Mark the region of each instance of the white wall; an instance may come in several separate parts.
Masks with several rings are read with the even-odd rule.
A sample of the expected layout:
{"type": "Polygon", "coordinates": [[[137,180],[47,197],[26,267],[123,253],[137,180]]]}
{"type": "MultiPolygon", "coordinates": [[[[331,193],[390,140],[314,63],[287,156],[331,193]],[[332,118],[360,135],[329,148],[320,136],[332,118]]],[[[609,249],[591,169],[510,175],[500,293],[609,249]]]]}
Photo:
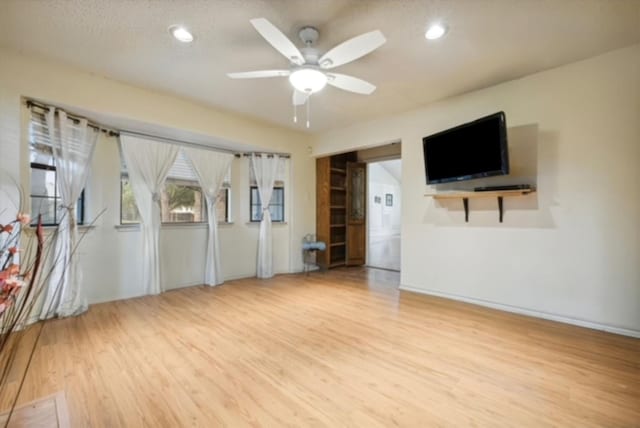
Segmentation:
{"type": "MultiPolygon", "coordinates": [[[[0,170],[8,171],[28,191],[29,168],[25,126],[29,115],[21,104],[21,97],[29,97],[75,108],[81,111],[94,112],[101,117],[112,116],[152,126],[156,125],[259,147],[265,150],[291,153],[289,181],[285,190],[288,219],[286,225],[274,225],[275,272],[301,271],[302,267],[300,244],[303,236],[315,230],[315,161],[308,155],[309,137],[304,134],[284,129],[190,102],[170,95],[134,87],[59,64],[0,49],[0,170]]],[[[87,192],[90,218],[106,207],[106,212],[88,233],[79,250],[89,301],[94,302],[137,296],[142,293],[139,262],[141,252],[140,231],[115,229],[119,219],[119,160],[116,145],[102,136],[96,149],[94,165],[87,192]]],[[[223,269],[226,279],[255,275],[258,226],[249,223],[248,190],[249,182],[247,162],[239,159],[234,161],[232,181],[232,210],[235,224],[220,227],[223,269]]],[[[163,265],[163,284],[166,289],[202,283],[206,230],[204,226],[166,226],[161,231],[161,258],[163,265]]]]}
{"type": "Polygon", "coordinates": [[[400,242],[402,205],[401,190],[401,159],[368,163],[367,184],[368,205],[367,210],[367,265],[374,267],[399,271],[401,267],[400,242]],[[387,205],[386,196],[390,195],[392,199],[391,206],[387,205]],[[374,199],[379,197],[379,203],[374,199]]]}
{"type": "Polygon", "coordinates": [[[315,142],[315,156],[397,140],[402,140],[402,287],[632,335],[640,335],[640,90],[640,44],[433,104],[421,109],[322,134],[315,142]],[[421,137],[500,110],[506,111],[514,177],[472,182],[468,186],[501,182],[527,182],[537,185],[539,191],[532,196],[505,200],[505,218],[502,224],[497,219],[496,201],[490,200],[471,200],[470,223],[464,223],[461,201],[440,204],[423,194],[433,190],[425,186],[421,137]]]}

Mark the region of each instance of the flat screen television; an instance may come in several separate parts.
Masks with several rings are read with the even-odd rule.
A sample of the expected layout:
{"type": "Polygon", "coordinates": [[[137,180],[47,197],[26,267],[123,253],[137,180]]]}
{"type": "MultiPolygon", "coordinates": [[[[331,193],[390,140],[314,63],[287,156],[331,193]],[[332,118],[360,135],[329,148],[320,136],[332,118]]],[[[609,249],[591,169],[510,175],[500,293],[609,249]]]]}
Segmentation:
{"type": "Polygon", "coordinates": [[[509,171],[508,149],[506,127],[506,118],[504,112],[499,112],[423,138],[423,146],[427,184],[434,184],[459,181],[499,175],[507,175],[509,171]]]}

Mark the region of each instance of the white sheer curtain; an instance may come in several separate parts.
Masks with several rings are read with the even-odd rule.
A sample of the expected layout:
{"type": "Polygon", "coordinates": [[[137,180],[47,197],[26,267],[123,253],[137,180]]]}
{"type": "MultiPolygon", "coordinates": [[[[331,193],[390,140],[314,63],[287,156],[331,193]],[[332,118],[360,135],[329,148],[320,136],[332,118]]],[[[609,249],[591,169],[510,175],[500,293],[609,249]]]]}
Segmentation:
{"type": "Polygon", "coordinates": [[[175,160],[179,150],[177,146],[126,135],[121,135],[121,145],[131,185],[141,220],[143,247],[142,265],[143,269],[143,285],[146,294],[158,294],[162,291],[160,280],[159,233],[161,222],[161,192],[168,173],[175,160]]]}
{"type": "Polygon", "coordinates": [[[262,216],[260,227],[258,246],[257,269],[257,278],[269,278],[273,277],[273,255],[271,229],[271,218],[269,206],[281,159],[279,156],[269,156],[265,155],[259,156],[252,154],[251,163],[262,206],[262,216]]]}
{"type": "Polygon", "coordinates": [[[46,127],[55,162],[61,210],[58,232],[55,239],[53,258],[53,268],[49,279],[41,314],[43,319],[55,316],[67,316],[76,315],[87,310],[88,306],[82,288],[82,274],[78,262],[78,254],[75,250],[78,243],[76,212],[76,205],[87,180],[89,169],[97,138],[98,132],[89,127],[86,118],[76,122],[67,118],[66,112],[51,107],[46,115],[46,127]]]}
{"type": "Polygon", "coordinates": [[[218,234],[216,210],[216,203],[226,175],[231,165],[233,158],[233,154],[186,147],[182,149],[191,162],[195,171],[206,200],[208,220],[208,235],[205,265],[205,283],[212,286],[223,283],[218,234]]]}

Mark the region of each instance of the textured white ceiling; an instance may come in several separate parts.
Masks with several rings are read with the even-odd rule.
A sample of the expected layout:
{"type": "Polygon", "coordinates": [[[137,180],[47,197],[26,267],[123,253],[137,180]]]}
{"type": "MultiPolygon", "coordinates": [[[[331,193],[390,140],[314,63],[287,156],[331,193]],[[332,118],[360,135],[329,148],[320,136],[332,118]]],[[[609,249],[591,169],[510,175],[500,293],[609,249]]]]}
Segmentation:
{"type": "Polygon", "coordinates": [[[245,114],[296,129],[304,130],[303,124],[292,123],[291,88],[286,78],[233,81],[226,77],[226,72],[287,67],[286,60],[261,38],[248,21],[255,17],[266,17],[298,44],[297,31],[303,25],[314,25],[321,31],[318,49],[325,51],[348,38],[379,28],[389,40],[380,49],[356,62],[335,70],[360,77],[377,85],[379,89],[371,96],[354,95],[329,87],[312,99],[312,133],[411,109],[439,99],[484,87],[635,43],[640,42],[640,0],[352,0],[183,0],[0,0],[0,46],[64,62],[105,76],[141,86],[168,92],[217,107],[245,114]],[[442,18],[451,29],[447,37],[435,42],[425,41],[424,32],[428,22],[442,18]],[[172,39],[166,27],[176,23],[187,25],[197,38],[192,45],[183,45],[172,39]]]}

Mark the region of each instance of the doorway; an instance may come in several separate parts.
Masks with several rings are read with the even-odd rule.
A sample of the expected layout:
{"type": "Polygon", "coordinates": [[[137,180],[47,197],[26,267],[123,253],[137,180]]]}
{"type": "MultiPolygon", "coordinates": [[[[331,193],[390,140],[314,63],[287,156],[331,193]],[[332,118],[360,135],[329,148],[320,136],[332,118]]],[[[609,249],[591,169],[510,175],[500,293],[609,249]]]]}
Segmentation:
{"type": "Polygon", "coordinates": [[[367,265],[371,267],[400,271],[400,256],[401,202],[401,158],[392,160],[372,161],[368,163],[367,184],[368,194],[367,201],[368,223],[367,234],[367,265]]]}

